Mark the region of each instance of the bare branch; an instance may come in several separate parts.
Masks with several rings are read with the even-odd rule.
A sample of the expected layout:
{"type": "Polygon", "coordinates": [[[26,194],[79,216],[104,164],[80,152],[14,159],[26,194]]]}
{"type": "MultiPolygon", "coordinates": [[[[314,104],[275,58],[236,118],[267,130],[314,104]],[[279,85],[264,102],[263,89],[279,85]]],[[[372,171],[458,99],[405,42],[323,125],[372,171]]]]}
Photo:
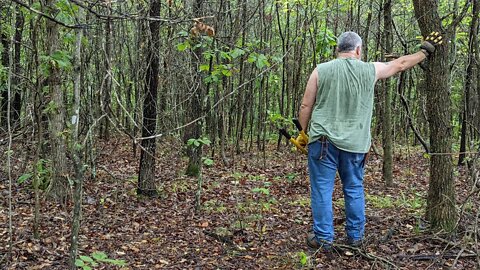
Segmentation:
{"type": "Polygon", "coordinates": [[[459,16],[455,18],[455,19],[449,26],[447,30],[447,33],[453,33],[454,30],[457,26],[463,19],[466,15],[469,7],[471,3],[471,0],[467,0],[459,16]]]}
{"type": "Polygon", "coordinates": [[[23,7],[34,13],[35,13],[49,20],[65,27],[68,28],[74,29],[85,28],[85,25],[70,25],[62,22],[49,15],[42,12],[33,8],[19,0],[14,0],[12,1],[23,7]]]}

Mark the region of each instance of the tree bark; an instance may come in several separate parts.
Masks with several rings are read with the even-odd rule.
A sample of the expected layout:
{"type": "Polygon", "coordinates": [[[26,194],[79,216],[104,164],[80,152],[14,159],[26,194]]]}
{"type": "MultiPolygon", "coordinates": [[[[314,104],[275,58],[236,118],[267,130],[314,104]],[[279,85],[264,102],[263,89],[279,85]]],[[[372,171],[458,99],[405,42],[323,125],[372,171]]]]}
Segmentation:
{"type": "MultiPolygon", "coordinates": [[[[113,74],[112,65],[112,49],[113,45],[112,36],[112,19],[108,18],[105,24],[105,43],[103,48],[105,53],[104,64],[104,74],[102,86],[102,92],[103,96],[99,97],[102,99],[102,114],[106,114],[108,116],[112,116],[111,105],[112,78],[113,74]]],[[[110,135],[110,121],[107,117],[102,121],[101,132],[101,137],[104,139],[108,139],[110,135]]],[[[111,14],[111,2],[108,2],[108,13],[111,14]]]]}
{"type": "Polygon", "coordinates": [[[22,37],[24,25],[24,19],[23,14],[19,6],[16,7],[16,12],[14,42],[14,49],[13,70],[12,87],[13,93],[12,91],[13,98],[11,106],[11,120],[13,125],[16,126],[20,120],[20,116],[22,104],[21,97],[21,89],[19,88],[21,75],[21,51],[22,37]]]}
{"type": "MultiPolygon", "coordinates": [[[[143,118],[142,137],[148,137],[156,134],[157,101],[159,66],[159,56],[160,36],[159,32],[160,26],[160,22],[156,21],[149,21],[149,26],[150,34],[148,49],[148,64],[145,82],[145,90],[143,112],[143,118]]],[[[152,197],[157,196],[157,192],[155,182],[155,168],[156,138],[142,139],[141,145],[142,147],[141,151],[139,175],[137,194],[152,197]]],[[[151,0],[150,5],[150,10],[149,15],[152,17],[159,17],[161,4],[159,0],[151,0]]]]}
{"type": "MultiPolygon", "coordinates": [[[[83,29],[77,29],[76,43],[75,48],[74,63],[74,101],[72,121],[72,140],[69,148],[71,155],[72,153],[75,174],[74,181],[74,192],[73,196],[74,202],[74,206],[72,218],[70,249],[69,268],[72,270],[76,270],[75,262],[78,252],[78,238],[80,230],[81,220],[84,173],[84,167],[81,156],[85,145],[80,145],[78,137],[79,135],[80,107],[80,97],[82,78],[82,71],[81,73],[82,61],[81,53],[82,45],[83,29]]],[[[80,8],[78,12],[78,20],[83,21],[84,19],[83,10],[80,8]]]]}
{"type": "MultiPolygon", "coordinates": [[[[199,47],[192,51],[192,61],[191,59],[193,78],[193,86],[190,90],[192,92],[189,98],[187,110],[187,122],[191,122],[201,116],[203,111],[202,106],[202,101],[205,94],[204,88],[205,88],[201,75],[197,71],[203,57],[202,54],[203,50],[199,47]]],[[[202,145],[196,147],[192,145],[187,147],[186,151],[189,158],[188,164],[186,170],[186,174],[190,176],[200,176],[201,162],[202,145]]],[[[199,120],[185,128],[184,143],[186,143],[190,139],[198,139],[201,137],[202,129],[202,120],[199,120]]],[[[198,17],[202,15],[203,0],[195,0],[193,8],[193,14],[198,17]]],[[[194,44],[200,42],[199,37],[193,37],[194,44]]]]}
{"type": "MultiPolygon", "coordinates": [[[[426,89],[427,93],[428,113],[430,132],[430,141],[432,153],[430,167],[430,178],[427,202],[426,218],[434,229],[443,229],[448,231],[453,229],[456,219],[455,198],[453,174],[452,159],[450,155],[443,155],[440,153],[450,153],[452,144],[451,106],[449,77],[450,73],[449,66],[449,54],[448,41],[450,37],[447,35],[443,44],[437,47],[436,51],[428,60],[428,65],[426,69],[426,83],[429,87],[426,89]]],[[[416,17],[423,36],[427,36],[430,32],[435,31],[443,32],[442,23],[438,13],[438,2],[434,0],[413,0],[414,8],[416,17]]]]}
{"type": "MultiPolygon", "coordinates": [[[[53,176],[51,180],[51,188],[49,194],[51,197],[60,202],[65,202],[69,196],[69,185],[68,178],[65,135],[63,133],[65,129],[65,114],[64,94],[61,85],[60,70],[52,63],[49,64],[49,75],[47,79],[47,84],[49,87],[51,98],[49,113],[51,145],[53,168],[53,176]]],[[[59,48],[59,34],[58,25],[50,20],[46,21],[47,34],[46,39],[48,55],[53,55],[59,48]]],[[[57,0],[47,0],[46,4],[47,11],[53,18],[58,11],[55,5],[57,0]]]]}
{"type": "Polygon", "coordinates": [[[460,166],[464,164],[465,157],[465,153],[469,142],[468,126],[472,124],[473,116],[473,112],[471,108],[471,93],[473,89],[474,85],[475,77],[475,72],[479,72],[476,69],[475,56],[478,52],[478,38],[477,31],[478,33],[479,15],[479,1],[474,1],[472,11],[472,18],[470,26],[468,54],[465,83],[464,92],[464,103],[462,119],[461,136],[460,149],[460,153],[458,161],[458,165],[460,166]]]}
{"type": "MultiPolygon", "coordinates": [[[[388,79],[384,81],[383,97],[384,97],[382,130],[383,146],[384,153],[383,158],[383,165],[382,169],[384,182],[387,187],[391,187],[393,183],[392,167],[393,163],[393,155],[392,150],[393,146],[392,131],[392,119],[391,108],[392,104],[391,100],[392,90],[392,79],[388,79]]],[[[384,35],[385,49],[387,53],[392,53],[393,49],[392,12],[392,0],[385,0],[384,5],[384,35]]]]}

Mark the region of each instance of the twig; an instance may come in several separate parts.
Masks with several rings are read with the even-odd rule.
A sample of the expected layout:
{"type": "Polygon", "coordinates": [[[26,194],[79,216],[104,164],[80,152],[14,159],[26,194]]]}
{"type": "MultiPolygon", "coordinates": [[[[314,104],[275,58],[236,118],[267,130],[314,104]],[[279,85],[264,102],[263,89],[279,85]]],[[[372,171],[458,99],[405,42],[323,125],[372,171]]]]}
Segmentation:
{"type": "Polygon", "coordinates": [[[471,0],[467,0],[460,14],[449,26],[447,30],[447,33],[453,33],[454,29],[463,19],[465,17],[469,7],[471,3],[471,0]]]}
{"type": "Polygon", "coordinates": [[[398,94],[400,97],[402,102],[401,102],[404,107],[406,111],[408,122],[408,123],[414,134],[418,141],[419,140],[422,145],[427,153],[430,153],[429,147],[428,145],[423,138],[422,138],[417,129],[413,123],[413,119],[412,119],[410,111],[406,98],[399,92],[398,94]]]}
{"type": "Polygon", "coordinates": [[[0,260],[0,265],[5,265],[3,263],[6,258],[7,254],[4,254],[0,260]]]}
{"type": "Polygon", "coordinates": [[[209,236],[223,243],[230,244],[230,245],[234,245],[233,240],[228,237],[219,235],[213,232],[208,231],[204,230],[206,231],[203,231],[205,235],[209,236]]]}
{"type": "Polygon", "coordinates": [[[475,216],[476,216],[475,221],[474,229],[475,241],[475,248],[476,252],[475,252],[477,255],[476,260],[477,258],[477,267],[480,267],[480,255],[479,250],[478,235],[479,231],[478,230],[478,224],[479,214],[479,210],[477,207],[477,212],[475,216]]]}
{"type": "Polygon", "coordinates": [[[112,174],[105,166],[101,165],[99,165],[98,168],[101,169],[111,176],[114,180],[118,178],[118,177],[112,174]]]}
{"type": "Polygon", "coordinates": [[[454,269],[456,264],[457,264],[458,260],[464,251],[465,249],[463,246],[462,248],[458,253],[458,255],[455,259],[451,267],[453,269],[454,269]]]}
{"type": "MultiPolygon", "coordinates": [[[[273,64],[272,65],[261,72],[255,77],[250,80],[245,82],[237,87],[227,94],[225,95],[214,104],[211,106],[210,110],[205,112],[205,114],[195,119],[190,122],[166,132],[164,133],[170,133],[176,131],[193,124],[207,117],[208,113],[209,113],[218,107],[224,100],[232,95],[242,88],[248,85],[252,82],[266,73],[270,71],[275,67],[282,62],[278,62],[273,64]]],[[[138,141],[160,137],[164,135],[163,133],[159,134],[156,134],[151,136],[145,137],[134,138],[134,142],[138,144],[138,141]]],[[[292,46],[289,51],[288,51],[282,56],[282,60],[289,54],[293,47],[294,46],[292,46]]]]}
{"type": "MultiPolygon", "coordinates": [[[[457,254],[420,254],[418,255],[400,255],[396,258],[404,259],[408,259],[417,261],[434,260],[441,258],[448,259],[460,257],[458,258],[470,258],[475,257],[478,255],[476,254],[463,254],[465,255],[457,254]]],[[[463,251],[460,252],[463,253],[463,251]]]]}
{"type": "Polygon", "coordinates": [[[65,27],[73,29],[85,28],[85,25],[70,25],[62,22],[49,15],[42,12],[31,7],[27,4],[26,4],[21,1],[17,0],[14,0],[12,1],[23,7],[34,13],[35,13],[47,19],[65,27]]]}
{"type": "Polygon", "coordinates": [[[378,260],[383,262],[391,266],[395,269],[400,269],[399,267],[394,264],[394,263],[387,259],[364,251],[362,249],[346,245],[336,244],[332,245],[336,248],[337,248],[340,250],[346,250],[346,249],[350,250],[355,251],[363,257],[369,260],[374,260],[375,262],[378,260]]]}

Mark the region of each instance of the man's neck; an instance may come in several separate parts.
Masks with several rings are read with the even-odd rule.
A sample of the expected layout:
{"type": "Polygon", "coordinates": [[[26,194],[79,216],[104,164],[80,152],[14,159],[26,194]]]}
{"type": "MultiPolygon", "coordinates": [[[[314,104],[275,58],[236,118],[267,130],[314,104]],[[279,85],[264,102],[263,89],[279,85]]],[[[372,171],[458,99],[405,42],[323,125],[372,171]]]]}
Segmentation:
{"type": "Polygon", "coordinates": [[[352,51],[353,52],[346,52],[338,53],[337,58],[342,59],[350,58],[354,58],[357,59],[357,55],[356,53],[352,51]]]}

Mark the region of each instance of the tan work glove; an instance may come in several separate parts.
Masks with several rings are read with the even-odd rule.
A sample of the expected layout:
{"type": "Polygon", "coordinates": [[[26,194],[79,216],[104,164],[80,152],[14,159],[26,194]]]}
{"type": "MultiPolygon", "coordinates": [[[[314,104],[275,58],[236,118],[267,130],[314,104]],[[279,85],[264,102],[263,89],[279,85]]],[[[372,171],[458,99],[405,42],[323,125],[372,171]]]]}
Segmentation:
{"type": "Polygon", "coordinates": [[[420,49],[421,47],[422,52],[424,52],[427,57],[434,53],[436,49],[436,45],[437,46],[443,43],[443,38],[439,32],[434,31],[429,34],[421,44],[420,49]]]}

